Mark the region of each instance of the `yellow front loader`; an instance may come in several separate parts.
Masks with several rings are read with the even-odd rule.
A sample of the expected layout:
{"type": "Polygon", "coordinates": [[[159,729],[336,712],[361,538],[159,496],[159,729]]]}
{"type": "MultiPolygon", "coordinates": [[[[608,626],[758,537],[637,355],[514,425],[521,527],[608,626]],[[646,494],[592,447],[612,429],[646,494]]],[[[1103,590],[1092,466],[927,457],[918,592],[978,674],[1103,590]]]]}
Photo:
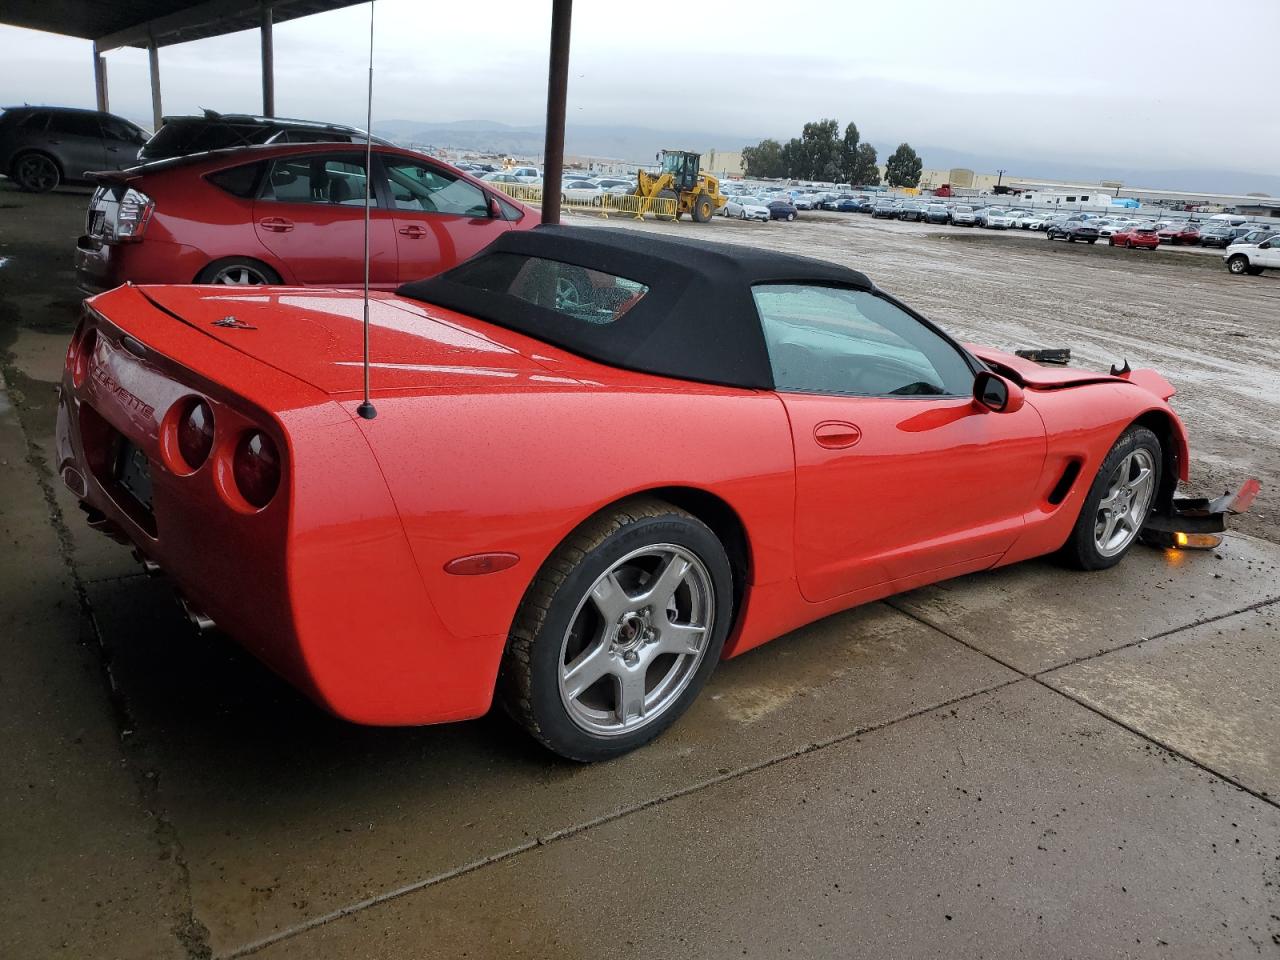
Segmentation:
{"type": "Polygon", "coordinates": [[[661,156],[661,171],[655,174],[642,170],[638,171],[636,195],[653,200],[670,199],[676,202],[674,215],[668,214],[665,210],[658,212],[659,219],[678,219],[687,212],[695,222],[704,223],[710,221],[717,210],[723,206],[727,198],[720,194],[718,178],[700,170],[700,154],[685,151],[663,150],[661,156]]]}

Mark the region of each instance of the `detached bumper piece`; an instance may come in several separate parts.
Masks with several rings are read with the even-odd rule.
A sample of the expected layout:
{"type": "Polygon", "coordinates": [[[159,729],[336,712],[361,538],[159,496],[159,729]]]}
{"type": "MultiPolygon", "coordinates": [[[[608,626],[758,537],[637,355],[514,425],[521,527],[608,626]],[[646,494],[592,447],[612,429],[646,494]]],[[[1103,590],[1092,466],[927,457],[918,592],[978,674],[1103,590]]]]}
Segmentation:
{"type": "Polygon", "coordinates": [[[1169,511],[1154,513],[1149,517],[1141,532],[1141,540],[1150,546],[1163,549],[1211,549],[1219,545],[1226,528],[1226,517],[1247,512],[1260,490],[1260,482],[1254,478],[1248,478],[1235,493],[1228,492],[1216,499],[1174,497],[1169,511]]]}

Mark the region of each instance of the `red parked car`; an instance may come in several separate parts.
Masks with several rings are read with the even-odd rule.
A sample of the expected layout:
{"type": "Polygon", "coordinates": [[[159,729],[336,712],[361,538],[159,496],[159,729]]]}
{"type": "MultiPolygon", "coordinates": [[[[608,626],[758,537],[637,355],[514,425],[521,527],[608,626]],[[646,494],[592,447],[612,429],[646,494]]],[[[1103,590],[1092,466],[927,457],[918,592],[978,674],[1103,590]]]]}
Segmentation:
{"type": "MultiPolygon", "coordinates": [[[[79,238],[76,255],[77,281],[88,293],[108,289],[127,281],[148,284],[277,284],[352,287],[363,283],[365,148],[362,144],[323,143],[252,147],[204,153],[88,175],[99,185],[90,202],[85,235],[79,238]]],[[[530,210],[461,171],[416,153],[375,144],[372,151],[370,235],[370,285],[388,291],[404,282],[436,274],[473,255],[506,230],[531,228],[538,219],[530,210]]]]}
{"type": "Polygon", "coordinates": [[[1045,367],[1001,351],[962,345],[854,270],[795,256],[629,231],[550,228],[504,234],[481,255],[438,276],[371,298],[371,410],[362,405],[361,298],[357,292],[272,290],[240,297],[189,286],[125,286],[92,298],[67,353],[57,428],[57,469],[96,527],[128,542],[171,577],[187,603],[336,715],[367,724],[424,724],[484,715],[496,693],[512,715],[549,749],[582,761],[619,755],[653,738],[686,709],[718,662],[834,612],[936,581],[1057,551],[1080,569],[1116,565],[1146,528],[1177,513],[1172,491],[1189,472],[1185,428],[1167,401],[1175,390],[1153,370],[1092,371],[1045,367]]]}
{"type": "Polygon", "coordinates": [[[1171,245],[1190,244],[1194,245],[1199,243],[1199,231],[1195,226],[1189,223],[1173,223],[1160,228],[1158,232],[1158,242],[1167,243],[1171,245]]]}
{"type": "Polygon", "coordinates": [[[1158,231],[1153,227],[1130,225],[1110,236],[1109,241],[1110,245],[1132,248],[1156,249],[1159,245],[1159,238],[1158,231]]]}

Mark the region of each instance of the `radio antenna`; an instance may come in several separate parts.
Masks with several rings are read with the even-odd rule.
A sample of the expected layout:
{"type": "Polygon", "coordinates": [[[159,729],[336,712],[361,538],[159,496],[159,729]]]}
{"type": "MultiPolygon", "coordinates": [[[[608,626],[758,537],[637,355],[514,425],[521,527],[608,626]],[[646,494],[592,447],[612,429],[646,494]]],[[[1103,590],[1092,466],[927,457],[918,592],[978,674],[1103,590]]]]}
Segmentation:
{"type": "Polygon", "coordinates": [[[370,366],[369,345],[370,323],[370,214],[372,122],[373,51],[374,37],[374,0],[370,0],[369,53],[367,97],[365,188],[364,195],[363,274],[363,399],[357,410],[358,415],[367,420],[375,419],[377,412],[370,399],[370,366]]]}

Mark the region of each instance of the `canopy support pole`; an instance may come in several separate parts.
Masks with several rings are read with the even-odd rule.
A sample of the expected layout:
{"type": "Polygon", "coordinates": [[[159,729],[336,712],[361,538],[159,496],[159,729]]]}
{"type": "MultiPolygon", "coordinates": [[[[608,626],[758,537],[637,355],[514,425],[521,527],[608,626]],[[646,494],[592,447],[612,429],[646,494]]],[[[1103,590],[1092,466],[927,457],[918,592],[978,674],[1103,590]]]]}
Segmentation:
{"type": "Polygon", "coordinates": [[[93,45],[94,78],[97,108],[100,112],[109,112],[109,105],[107,71],[107,64],[96,40],[93,45]]]}
{"type": "Polygon", "coordinates": [[[153,120],[153,132],[158,131],[162,124],[162,105],[158,50],[153,38],[148,45],[148,52],[153,120]]]}
{"type": "Polygon", "coordinates": [[[271,4],[263,3],[261,7],[260,33],[261,43],[261,68],[263,117],[275,117],[273,39],[272,34],[273,18],[271,4]]]}
{"type": "Polygon", "coordinates": [[[542,224],[556,224],[560,223],[561,203],[561,189],[563,170],[572,0],[553,0],[551,28],[546,123],[544,151],[542,201],[542,224]]]}

